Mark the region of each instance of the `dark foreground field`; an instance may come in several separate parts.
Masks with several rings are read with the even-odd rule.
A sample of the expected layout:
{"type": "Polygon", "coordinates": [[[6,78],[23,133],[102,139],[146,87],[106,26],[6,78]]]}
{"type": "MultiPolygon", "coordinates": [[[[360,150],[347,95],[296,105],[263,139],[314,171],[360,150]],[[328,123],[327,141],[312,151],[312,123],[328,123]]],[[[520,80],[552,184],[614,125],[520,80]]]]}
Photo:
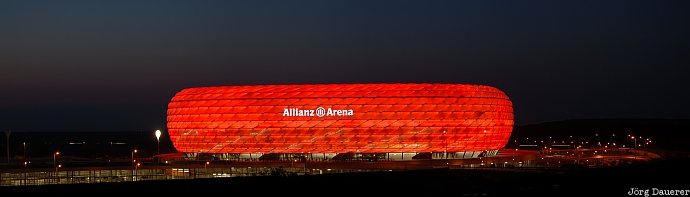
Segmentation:
{"type": "Polygon", "coordinates": [[[290,196],[343,196],[400,195],[418,194],[425,196],[436,194],[450,194],[454,196],[513,196],[521,194],[544,196],[571,196],[575,195],[594,196],[626,196],[630,188],[653,189],[690,189],[690,169],[690,159],[674,159],[672,160],[660,160],[649,164],[598,169],[567,169],[533,170],[518,169],[456,170],[440,169],[436,170],[317,175],[305,176],[291,176],[227,178],[116,183],[14,187],[0,187],[1,194],[22,193],[38,193],[55,194],[61,196],[74,194],[85,195],[111,195],[116,194],[132,196],[143,194],[172,194],[211,195],[215,194],[232,195],[262,195],[266,194],[290,196]]]}

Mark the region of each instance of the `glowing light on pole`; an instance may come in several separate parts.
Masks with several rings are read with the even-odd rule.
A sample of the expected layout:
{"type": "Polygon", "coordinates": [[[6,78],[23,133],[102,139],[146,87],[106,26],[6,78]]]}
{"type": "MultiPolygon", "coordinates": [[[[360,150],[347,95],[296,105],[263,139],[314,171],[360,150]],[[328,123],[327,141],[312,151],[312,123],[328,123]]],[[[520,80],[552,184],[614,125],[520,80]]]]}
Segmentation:
{"type": "Polygon", "coordinates": [[[26,185],[27,175],[27,166],[29,162],[26,161],[22,164],[24,164],[24,178],[23,183],[24,181],[23,185],[26,185]]]}
{"type": "Polygon", "coordinates": [[[59,152],[55,152],[53,156],[54,156],[54,167],[56,167],[57,166],[56,157],[61,153],[59,152]]]}
{"type": "Polygon", "coordinates": [[[134,160],[134,154],[138,152],[138,151],[139,150],[135,149],[131,152],[132,164],[133,165],[135,164],[133,163],[137,160],[134,160]]]}
{"type": "Polygon", "coordinates": [[[632,148],[636,148],[637,146],[636,139],[638,139],[633,136],[631,136],[631,139],[635,140],[634,141],[634,147],[632,148]]]}
{"type": "Polygon", "coordinates": [[[204,173],[208,175],[208,172],[207,167],[210,163],[211,162],[207,161],[204,166],[205,171],[204,169],[205,172],[204,173]]]}
{"type": "Polygon", "coordinates": [[[57,162],[57,156],[61,155],[60,154],[59,150],[58,152],[55,152],[53,156],[54,160],[55,175],[57,178],[58,182],[58,184],[60,179],[58,170],[61,165],[58,165],[57,162]]]}
{"type": "Polygon", "coordinates": [[[137,168],[136,164],[136,160],[134,158],[134,154],[138,152],[137,148],[136,150],[135,148],[131,153],[131,161],[133,170],[132,171],[132,180],[136,179],[135,178],[136,166],[137,168]]]}
{"type": "Polygon", "coordinates": [[[155,134],[157,141],[157,154],[160,154],[160,138],[161,134],[162,134],[160,130],[156,130],[155,133],[155,134]]]}

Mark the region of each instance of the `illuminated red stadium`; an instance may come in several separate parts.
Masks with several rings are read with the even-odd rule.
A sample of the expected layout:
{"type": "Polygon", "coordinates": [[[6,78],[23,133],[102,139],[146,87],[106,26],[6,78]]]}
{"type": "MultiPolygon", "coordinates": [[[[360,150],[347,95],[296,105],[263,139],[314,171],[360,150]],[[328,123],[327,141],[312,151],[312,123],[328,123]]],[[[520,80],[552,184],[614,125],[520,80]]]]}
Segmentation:
{"type": "Polygon", "coordinates": [[[490,86],[455,84],[328,84],[324,85],[269,85],[202,87],[185,89],[177,93],[169,104],[167,114],[169,134],[177,151],[192,153],[345,153],[349,152],[376,153],[457,152],[495,150],[502,148],[509,139],[513,125],[513,110],[511,100],[501,91],[490,86]]]}

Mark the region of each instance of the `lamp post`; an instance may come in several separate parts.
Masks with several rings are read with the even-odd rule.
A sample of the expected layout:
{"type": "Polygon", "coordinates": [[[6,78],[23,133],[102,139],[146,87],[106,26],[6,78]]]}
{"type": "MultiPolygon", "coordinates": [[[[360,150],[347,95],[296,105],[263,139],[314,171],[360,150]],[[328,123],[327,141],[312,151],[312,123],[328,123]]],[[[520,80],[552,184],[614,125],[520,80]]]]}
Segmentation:
{"type": "Polygon", "coordinates": [[[23,147],[23,157],[25,161],[26,159],[26,142],[24,142],[22,143],[23,147]]]}
{"type": "Polygon", "coordinates": [[[211,164],[210,163],[209,161],[206,161],[204,166],[205,170],[206,177],[207,175],[208,177],[208,173],[207,166],[211,164]]]}
{"type": "Polygon", "coordinates": [[[161,134],[162,134],[160,130],[156,130],[155,132],[155,136],[157,140],[157,153],[159,156],[160,152],[160,138],[161,134]]]}
{"type": "Polygon", "coordinates": [[[60,152],[58,151],[59,152],[55,152],[53,156],[55,157],[53,157],[54,159],[54,168],[56,168],[56,174],[57,172],[57,164],[56,159],[58,155],[59,157],[60,152]]]}
{"type": "Polygon", "coordinates": [[[136,167],[136,163],[135,165],[136,160],[134,158],[134,154],[138,152],[137,149],[134,149],[131,153],[131,160],[133,169],[132,174],[132,181],[134,181],[134,174],[136,169],[135,169],[136,167]]]}
{"type": "Polygon", "coordinates": [[[27,167],[28,163],[26,160],[24,163],[24,184],[22,185],[26,185],[27,175],[27,167]]]}
{"type": "Polygon", "coordinates": [[[134,154],[138,152],[137,148],[136,150],[135,148],[131,153],[132,166],[133,165],[134,165],[136,160],[134,158],[134,154]]]}
{"type": "Polygon", "coordinates": [[[56,168],[56,174],[58,175],[57,178],[59,184],[60,182],[60,177],[58,173],[59,168],[63,167],[62,166],[61,164],[58,164],[56,168]]]}
{"type": "Polygon", "coordinates": [[[141,164],[142,163],[137,163],[135,166],[135,179],[138,174],[138,168],[141,164]]]}
{"type": "Polygon", "coordinates": [[[637,146],[636,139],[638,139],[633,136],[630,137],[634,140],[634,147],[636,150],[637,146]]]}

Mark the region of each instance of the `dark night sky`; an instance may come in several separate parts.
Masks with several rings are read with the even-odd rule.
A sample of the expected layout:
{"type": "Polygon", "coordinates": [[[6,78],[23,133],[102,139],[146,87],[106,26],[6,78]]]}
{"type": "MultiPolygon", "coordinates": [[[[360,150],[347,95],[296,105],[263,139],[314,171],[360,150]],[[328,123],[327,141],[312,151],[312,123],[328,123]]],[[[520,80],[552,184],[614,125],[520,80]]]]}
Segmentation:
{"type": "Polygon", "coordinates": [[[166,102],[179,90],[193,86],[298,83],[432,82],[486,84],[503,89],[513,99],[517,125],[574,118],[690,118],[690,12],[690,1],[545,1],[513,2],[482,1],[478,2],[440,1],[253,1],[245,2],[199,1],[21,1],[0,1],[0,128],[18,131],[129,130],[148,130],[165,127],[166,102]]]}

